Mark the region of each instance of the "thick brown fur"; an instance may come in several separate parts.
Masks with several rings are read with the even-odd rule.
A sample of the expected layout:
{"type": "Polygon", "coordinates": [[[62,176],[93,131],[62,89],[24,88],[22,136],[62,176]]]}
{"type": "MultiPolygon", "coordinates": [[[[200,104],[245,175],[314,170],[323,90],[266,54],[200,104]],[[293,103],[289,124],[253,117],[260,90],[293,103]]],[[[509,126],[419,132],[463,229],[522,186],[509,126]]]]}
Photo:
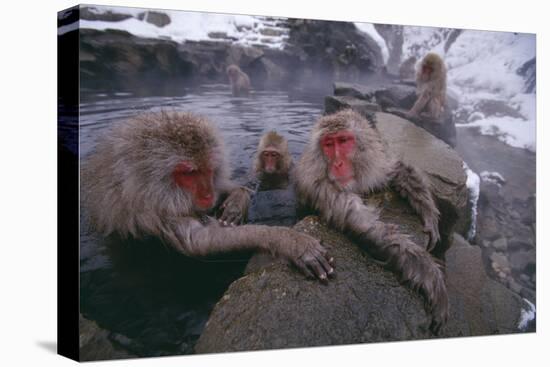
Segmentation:
{"type": "Polygon", "coordinates": [[[417,93],[417,99],[414,105],[409,112],[412,116],[420,116],[422,113],[426,116],[431,119],[439,120],[442,114],[446,101],[446,75],[447,73],[445,65],[441,57],[434,53],[428,53],[422,60],[416,73],[417,93]],[[424,66],[430,67],[432,71],[428,77],[423,71],[424,66]]]}
{"type": "Polygon", "coordinates": [[[231,85],[233,96],[245,96],[249,94],[251,86],[250,80],[248,75],[241,70],[237,65],[232,64],[227,67],[226,72],[231,85]]]}
{"type": "Polygon", "coordinates": [[[223,144],[217,129],[206,119],[192,114],[160,112],[142,115],[117,124],[98,146],[83,166],[81,179],[83,203],[95,229],[107,236],[111,234],[139,239],[148,236],[155,236],[182,253],[191,256],[200,256],[237,250],[258,249],[278,254],[290,260],[308,275],[314,274],[325,281],[332,272],[325,249],[313,238],[287,228],[249,225],[234,227],[224,227],[194,207],[191,195],[175,183],[172,175],[174,168],[183,160],[199,167],[207,161],[213,172],[214,196],[230,195],[221,207],[231,206],[231,202],[242,204],[245,197],[247,207],[249,198],[245,190],[233,184],[229,179],[229,169],[223,144]]]}
{"type": "Polygon", "coordinates": [[[320,118],[313,128],[309,142],[296,168],[296,185],[298,197],[301,204],[313,208],[319,212],[325,221],[339,230],[369,243],[371,254],[386,262],[389,267],[400,275],[401,279],[420,291],[426,297],[428,306],[434,317],[434,329],[438,329],[448,317],[448,301],[443,271],[433,257],[422,247],[412,242],[409,237],[399,232],[397,226],[381,223],[377,208],[364,204],[360,196],[389,186],[408,199],[412,207],[419,213],[430,236],[428,248],[432,249],[439,238],[438,223],[439,213],[426,180],[416,169],[390,156],[382,139],[376,128],[371,125],[368,120],[352,110],[348,109],[320,118]],[[320,146],[320,141],[323,135],[344,130],[353,132],[356,140],[356,150],[352,161],[355,179],[344,187],[331,180],[326,160],[320,146]]]}
{"type": "Polygon", "coordinates": [[[288,149],[288,143],[285,138],[274,131],[270,131],[261,137],[254,160],[254,172],[259,179],[262,179],[264,175],[282,177],[288,178],[290,169],[292,164],[292,158],[288,149]],[[261,154],[267,149],[271,149],[277,151],[281,158],[278,162],[275,173],[267,174],[264,170],[261,154]]]}

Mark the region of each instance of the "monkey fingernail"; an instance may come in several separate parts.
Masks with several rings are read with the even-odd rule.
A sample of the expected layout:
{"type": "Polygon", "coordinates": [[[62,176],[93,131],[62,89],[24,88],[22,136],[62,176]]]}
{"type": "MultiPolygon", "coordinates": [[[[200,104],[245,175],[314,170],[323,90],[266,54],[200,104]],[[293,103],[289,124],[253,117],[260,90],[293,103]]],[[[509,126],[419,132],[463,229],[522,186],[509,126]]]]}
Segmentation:
{"type": "Polygon", "coordinates": [[[333,273],[334,271],[333,267],[332,269],[331,267],[328,271],[328,273],[329,275],[333,273]]]}

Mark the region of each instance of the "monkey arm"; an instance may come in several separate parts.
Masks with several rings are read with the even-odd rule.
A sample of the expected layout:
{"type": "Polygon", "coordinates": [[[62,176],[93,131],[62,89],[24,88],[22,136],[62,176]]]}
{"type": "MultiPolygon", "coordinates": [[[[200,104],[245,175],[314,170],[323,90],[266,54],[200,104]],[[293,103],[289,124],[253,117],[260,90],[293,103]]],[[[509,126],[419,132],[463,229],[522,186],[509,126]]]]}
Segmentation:
{"type": "Polygon", "coordinates": [[[417,116],[423,111],[430,100],[431,98],[431,89],[429,86],[425,86],[427,87],[422,88],[420,93],[415,103],[411,109],[410,108],[409,114],[414,115],[412,116],[417,116]]]}
{"type": "Polygon", "coordinates": [[[219,220],[223,225],[232,225],[241,224],[246,218],[250,202],[250,193],[253,191],[247,188],[238,186],[230,190],[228,196],[219,208],[223,210],[219,220]]]}
{"type": "Polygon", "coordinates": [[[173,222],[170,226],[172,236],[168,239],[176,249],[188,256],[203,256],[242,250],[259,250],[268,251],[275,255],[283,257],[289,260],[308,276],[316,277],[323,281],[327,280],[329,275],[333,274],[332,258],[328,255],[327,251],[317,240],[310,236],[285,227],[273,227],[261,225],[247,225],[236,227],[222,227],[216,223],[205,226],[191,217],[185,217],[173,222]]]}
{"type": "Polygon", "coordinates": [[[374,207],[364,205],[360,197],[352,193],[332,192],[325,188],[320,191],[323,198],[316,203],[323,203],[321,207],[317,206],[325,220],[341,230],[349,232],[360,241],[369,244],[367,248],[370,254],[385,263],[387,267],[396,272],[403,281],[409,284],[412,288],[421,292],[427,301],[427,309],[433,315],[432,329],[437,333],[448,317],[448,298],[442,268],[428,252],[411,241],[407,235],[398,232],[397,226],[383,223],[379,219],[377,211],[374,207]]]}
{"type": "Polygon", "coordinates": [[[435,203],[430,190],[429,185],[419,171],[413,167],[406,164],[399,160],[395,166],[393,171],[390,176],[392,186],[401,196],[407,199],[414,210],[421,216],[423,223],[425,232],[429,234],[429,241],[427,249],[431,252],[440,239],[439,227],[438,226],[440,213],[435,203]]]}

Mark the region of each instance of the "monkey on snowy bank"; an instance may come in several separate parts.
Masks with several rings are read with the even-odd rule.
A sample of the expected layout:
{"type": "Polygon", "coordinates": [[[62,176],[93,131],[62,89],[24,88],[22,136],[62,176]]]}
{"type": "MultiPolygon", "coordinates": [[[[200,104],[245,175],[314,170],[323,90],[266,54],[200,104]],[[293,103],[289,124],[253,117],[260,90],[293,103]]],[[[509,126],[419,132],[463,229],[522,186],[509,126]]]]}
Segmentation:
{"type": "Polygon", "coordinates": [[[417,92],[417,100],[409,112],[409,115],[413,117],[420,117],[425,116],[433,120],[439,121],[445,107],[446,99],[446,67],[441,57],[434,53],[428,53],[422,60],[416,74],[417,92]]]}
{"type": "Polygon", "coordinates": [[[285,227],[273,227],[262,225],[223,226],[209,216],[216,208],[221,209],[224,221],[237,222],[243,217],[249,202],[248,190],[233,184],[230,180],[226,153],[219,133],[209,121],[193,114],[160,112],[141,115],[119,124],[97,146],[95,151],[84,164],[82,180],[84,204],[88,211],[92,224],[98,231],[107,236],[113,234],[137,239],[153,236],[187,256],[204,256],[241,250],[263,250],[288,259],[307,275],[325,281],[334,273],[332,259],[316,239],[285,227]]]}
{"type": "Polygon", "coordinates": [[[437,332],[448,316],[448,298],[442,268],[429,253],[440,239],[438,226],[439,213],[426,180],[416,169],[392,158],[387,152],[378,130],[359,114],[349,109],[319,118],[313,129],[309,141],[296,167],[296,186],[298,199],[301,204],[315,209],[328,224],[364,243],[372,255],[383,262],[413,288],[419,290],[424,296],[433,318],[432,329],[437,332]],[[397,226],[380,222],[377,208],[364,204],[360,196],[390,186],[407,199],[411,206],[420,215],[429,238],[428,251],[412,242],[407,235],[400,233],[397,226]]]}

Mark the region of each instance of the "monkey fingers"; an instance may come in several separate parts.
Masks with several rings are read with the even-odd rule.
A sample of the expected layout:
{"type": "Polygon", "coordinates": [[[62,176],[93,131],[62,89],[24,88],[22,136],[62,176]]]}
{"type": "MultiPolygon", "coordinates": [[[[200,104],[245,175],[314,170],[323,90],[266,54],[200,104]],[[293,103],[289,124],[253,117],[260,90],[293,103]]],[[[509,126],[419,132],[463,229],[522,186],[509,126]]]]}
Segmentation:
{"type": "Polygon", "coordinates": [[[240,224],[242,222],[243,218],[241,210],[233,205],[228,205],[230,206],[225,206],[225,207],[221,216],[218,221],[224,226],[240,224]]]}
{"type": "Polygon", "coordinates": [[[324,283],[328,283],[328,277],[334,275],[334,269],[329,262],[330,259],[327,254],[323,255],[320,250],[314,249],[308,249],[295,261],[296,265],[307,275],[313,272],[318,279],[324,283]],[[308,271],[304,271],[305,268],[308,271]]]}
{"type": "Polygon", "coordinates": [[[423,231],[429,235],[429,239],[428,244],[427,251],[430,252],[434,249],[437,243],[440,239],[440,235],[438,227],[438,222],[437,218],[435,218],[431,220],[428,220],[424,226],[423,231]]]}

